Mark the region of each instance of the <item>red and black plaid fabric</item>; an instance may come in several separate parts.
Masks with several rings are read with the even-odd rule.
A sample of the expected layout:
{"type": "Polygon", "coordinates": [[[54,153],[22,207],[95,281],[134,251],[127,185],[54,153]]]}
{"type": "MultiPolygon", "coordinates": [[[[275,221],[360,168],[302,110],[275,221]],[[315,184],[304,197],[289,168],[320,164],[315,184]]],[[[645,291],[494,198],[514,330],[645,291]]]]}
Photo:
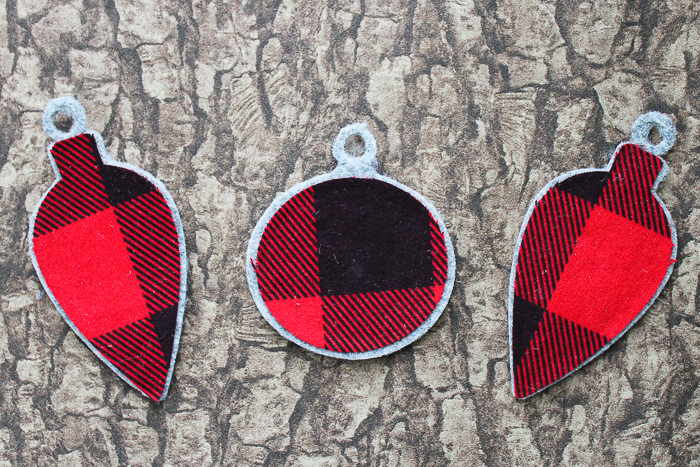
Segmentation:
{"type": "Polygon", "coordinates": [[[517,398],[525,398],[569,374],[622,333],[647,306],[656,294],[673,262],[673,244],[671,223],[652,191],[654,184],[664,165],[663,160],[632,144],[625,144],[617,151],[610,171],[603,170],[576,174],[556,184],[538,201],[525,230],[521,243],[515,273],[511,342],[512,346],[514,391],[517,398]]]}
{"type": "Polygon", "coordinates": [[[107,361],[116,367],[136,387],[153,399],[158,400],[162,397],[172,355],[179,301],[181,268],[178,235],[168,203],[158,189],[144,177],[128,169],[104,164],[92,135],[82,134],[54,144],[50,151],[62,178],[45,197],[36,215],[33,234],[33,251],[46,284],[66,315],[107,361]]]}
{"type": "Polygon", "coordinates": [[[326,181],[305,189],[288,200],[275,214],[267,225],[260,241],[254,265],[261,294],[269,311],[284,328],[302,341],[319,348],[342,353],[355,353],[376,350],[401,340],[417,329],[431,314],[442,296],[447,274],[447,257],[445,239],[435,219],[422,203],[402,189],[377,179],[343,178],[326,181]]]}

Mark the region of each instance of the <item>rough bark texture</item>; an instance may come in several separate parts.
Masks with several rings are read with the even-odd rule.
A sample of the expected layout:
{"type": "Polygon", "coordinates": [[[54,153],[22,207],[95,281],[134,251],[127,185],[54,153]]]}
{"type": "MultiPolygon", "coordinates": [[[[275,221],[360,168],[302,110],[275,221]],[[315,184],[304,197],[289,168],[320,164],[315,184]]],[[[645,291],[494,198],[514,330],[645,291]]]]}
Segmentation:
{"type": "Polygon", "coordinates": [[[285,0],[1,0],[0,17],[0,465],[267,466],[673,466],[700,465],[700,320],[697,316],[700,256],[700,114],[700,5],[689,1],[419,0],[292,1],[285,0]],[[366,121],[379,142],[381,171],[426,195],[445,217],[457,254],[457,280],[451,302],[436,326],[419,342],[391,356],[364,362],[345,362],[319,357],[281,339],[256,311],[245,281],[244,255],[252,227],[276,195],[296,183],[334,168],[329,145],[343,124],[366,121]],[[671,114],[681,133],[668,159],[671,173],[659,192],[679,228],[678,263],[667,287],[645,317],[603,356],[560,384],[523,403],[514,401],[509,386],[507,298],[509,272],[518,230],[530,200],[552,177],[573,169],[604,166],[639,114],[654,109],[671,114]],[[179,359],[169,399],[161,404],[150,403],[108,370],[75,337],[44,294],[27,254],[28,216],[53,179],[39,118],[49,98],[75,94],[86,107],[89,127],[102,133],[112,155],[150,171],[166,184],[181,210],[191,265],[189,297],[179,359]]]}

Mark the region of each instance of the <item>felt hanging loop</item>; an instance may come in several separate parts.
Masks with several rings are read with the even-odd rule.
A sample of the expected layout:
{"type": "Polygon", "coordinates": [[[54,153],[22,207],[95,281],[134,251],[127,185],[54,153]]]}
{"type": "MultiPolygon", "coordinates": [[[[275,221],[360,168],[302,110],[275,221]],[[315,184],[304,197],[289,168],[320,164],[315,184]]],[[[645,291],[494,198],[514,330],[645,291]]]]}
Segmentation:
{"type": "Polygon", "coordinates": [[[86,116],[85,111],[81,104],[74,97],[62,97],[51,100],[44,110],[42,118],[43,128],[44,132],[55,141],[59,141],[65,139],[75,136],[87,131],[86,124],[86,116]],[[71,128],[67,131],[61,131],[55,125],[54,118],[58,113],[66,115],[73,120],[71,128]]]}
{"type": "Polygon", "coordinates": [[[32,261],[47,294],[72,329],[99,358],[128,383],[153,400],[162,400],[167,396],[179,343],[185,302],[187,267],[182,226],[176,206],[163,184],[148,173],[134,166],[107,158],[101,135],[86,129],[85,111],[75,98],[65,97],[52,100],[46,107],[43,117],[44,132],[56,141],[48,147],[48,152],[58,178],[41,200],[30,221],[29,244],[32,261]],[[73,126],[67,131],[57,130],[53,119],[58,112],[73,118],[73,126]]]}
{"type": "Polygon", "coordinates": [[[516,249],[511,272],[509,310],[510,356],[513,393],[519,399],[527,398],[566,377],[604,352],[637,322],[658,296],[671,275],[677,252],[676,230],[670,214],[656,193],[657,185],[668,170],[662,157],[675,143],[676,131],[670,118],[656,111],[639,117],[632,128],[631,142],[619,144],[607,168],[573,171],[556,178],[540,191],[526,213],[516,249]],[[653,125],[659,129],[662,139],[656,146],[647,138],[653,125]]]}
{"type": "Polygon", "coordinates": [[[656,111],[652,111],[637,118],[632,127],[631,136],[631,143],[641,146],[648,152],[656,156],[664,156],[671,148],[675,144],[677,133],[675,126],[670,118],[666,115],[656,111]],[[653,144],[649,139],[649,135],[651,131],[652,127],[656,127],[661,135],[662,139],[658,144],[653,144]]]}
{"type": "Polygon", "coordinates": [[[336,169],[295,186],[273,202],[256,225],[249,243],[247,269],[249,286],[255,302],[265,319],[284,337],[313,352],[344,359],[366,359],[389,354],[417,340],[436,322],[446,305],[453,287],[455,265],[453,249],[444,224],[435,208],[418,193],[392,179],[376,173],[377,147],[375,139],[364,124],[354,124],[343,128],[333,142],[332,153],[339,163],[336,169]],[[364,140],[365,150],[361,157],[354,157],[344,149],[348,139],[357,134],[364,140]]]}
{"type": "Polygon", "coordinates": [[[332,152],[333,155],[340,165],[363,165],[375,169],[377,165],[377,147],[375,139],[364,123],[356,123],[347,126],[340,130],[333,143],[332,152]],[[364,142],[365,148],[364,152],[361,156],[357,157],[350,154],[345,149],[348,139],[355,135],[360,136],[364,142]]]}

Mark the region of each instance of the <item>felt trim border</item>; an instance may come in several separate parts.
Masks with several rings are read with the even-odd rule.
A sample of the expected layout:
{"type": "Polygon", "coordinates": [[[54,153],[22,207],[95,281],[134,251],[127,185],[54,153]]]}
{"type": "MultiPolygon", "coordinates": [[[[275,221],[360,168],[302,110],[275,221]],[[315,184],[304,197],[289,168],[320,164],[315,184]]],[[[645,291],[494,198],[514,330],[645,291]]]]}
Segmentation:
{"type": "Polygon", "coordinates": [[[275,198],[258,221],[254,229],[248,246],[246,258],[246,269],[249,288],[256,305],[267,322],[286,339],[312,352],[326,356],[348,360],[361,360],[375,358],[387,355],[399,350],[414,342],[424,335],[437,321],[446,307],[453,290],[456,268],[454,250],[445,223],[434,205],[416,191],[389,177],[378,174],[374,168],[376,164],[376,142],[373,155],[371,142],[375,141],[364,124],[357,123],[343,128],[334,141],[333,154],[338,161],[338,166],[331,172],[317,176],[296,185],[275,198]],[[445,240],[447,256],[447,275],[442,296],[428,318],[414,331],[402,339],[387,346],[365,352],[345,353],[332,351],[316,347],[301,340],[285,329],[269,311],[260,292],[258,281],[253,264],[257,259],[257,251],[265,228],[277,211],[296,194],[314,185],[330,180],[348,177],[374,179],[388,183],[407,192],[420,202],[431,214],[437,222],[445,240]],[[341,135],[346,139],[355,134],[359,135],[364,139],[366,148],[362,157],[339,158],[335,151],[336,147],[343,148],[345,140],[340,145],[341,135]]]}
{"type": "Polygon", "coordinates": [[[104,164],[130,170],[145,178],[155,186],[160,191],[171,210],[173,221],[177,231],[180,257],[180,285],[177,318],[173,343],[173,349],[163,392],[158,402],[164,401],[167,397],[175,366],[176,358],[178,353],[186,304],[188,265],[184,232],[180,215],[174,200],[162,182],[146,171],[138,167],[128,163],[115,160],[107,152],[102,136],[97,132],[90,130],[86,130],[83,123],[82,131],[73,134],[77,125],[80,130],[80,121],[72,113],[77,109],[81,109],[84,117],[84,110],[77,100],[71,97],[53,99],[47,106],[44,115],[44,131],[55,140],[47,148],[49,159],[56,175],[56,179],[41,197],[29,219],[29,230],[28,237],[30,257],[35,270],[45,291],[56,308],[73,331],[93,353],[115,373],[128,384],[150,400],[153,399],[137,387],[98,350],[82,333],[67,315],[48,286],[43,276],[34,252],[33,236],[34,226],[39,209],[47,195],[61,179],[60,172],[51,154],[51,150],[55,143],[82,133],[91,134],[94,138],[100,155],[104,164]],[[47,130],[46,124],[47,116],[52,119],[55,114],[59,112],[71,116],[78,125],[74,124],[70,131],[66,132],[47,130]]]}
{"type": "MultiPolygon", "coordinates": [[[[519,401],[523,401],[541,392],[564,379],[570,376],[606,351],[619,339],[629,331],[644,315],[658,297],[668,281],[673,271],[677,256],[678,243],[676,227],[669,211],[657,193],[658,187],[670,172],[667,162],[661,157],[667,150],[658,154],[652,153],[662,161],[662,168],[651,190],[652,194],[659,203],[669,223],[673,248],[670,265],[665,276],[655,294],[646,305],[629,324],[622,331],[599,350],[562,377],[545,386],[531,394],[522,398],[516,397],[513,352],[513,310],[515,295],[515,279],[519,255],[526,228],[538,202],[542,199],[549,190],[562,181],[579,174],[611,171],[617,152],[626,144],[635,144],[650,152],[650,145],[644,143],[637,138],[633,141],[620,143],[612,154],[609,162],[604,169],[593,168],[572,170],[553,179],[539,191],[530,204],[523,220],[519,234],[512,263],[509,284],[508,319],[509,343],[509,355],[511,374],[511,390],[514,397],[519,401]]],[[[675,127],[673,127],[673,134],[670,148],[675,141],[675,127]]],[[[640,117],[635,124],[645,117],[652,113],[651,112],[640,117]]],[[[652,125],[645,130],[648,135],[652,125]]],[[[661,129],[665,139],[668,134],[661,129]]],[[[667,115],[659,114],[667,119],[667,115]]],[[[660,146],[664,141],[655,146],[660,146]]],[[[652,124],[658,124],[655,120],[652,124]]]]}

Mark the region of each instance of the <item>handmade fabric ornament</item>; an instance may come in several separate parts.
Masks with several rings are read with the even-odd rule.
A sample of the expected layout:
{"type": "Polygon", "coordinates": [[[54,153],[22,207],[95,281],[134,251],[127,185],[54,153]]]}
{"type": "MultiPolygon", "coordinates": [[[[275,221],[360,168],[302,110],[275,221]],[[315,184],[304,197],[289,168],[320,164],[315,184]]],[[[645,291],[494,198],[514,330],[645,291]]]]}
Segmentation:
{"type": "Polygon", "coordinates": [[[74,98],[57,98],[48,103],[43,115],[43,129],[55,142],[47,150],[58,179],[41,199],[30,221],[29,244],[34,267],[49,297],[72,329],[99,358],[128,383],[156,402],[166,397],[179,344],[185,302],[187,266],[183,231],[177,208],[163,184],[145,171],[131,165],[109,159],[101,135],[86,129],[84,108],[74,98]],[[63,132],[56,128],[53,117],[59,113],[72,117],[74,123],[69,131],[63,132]]]}
{"type": "Polygon", "coordinates": [[[344,359],[364,359],[389,354],[417,340],[436,322],[446,305],[453,287],[455,268],[454,252],[444,224],[435,208],[419,194],[394,180],[376,173],[377,144],[364,124],[353,124],[342,129],[334,141],[332,153],[339,163],[336,169],[295,186],[274,201],[256,225],[248,249],[247,274],[252,295],[263,316],[282,336],[313,352],[344,359]],[[358,134],[366,145],[362,157],[354,157],[345,150],[347,139],[358,134]]]}
{"type": "Polygon", "coordinates": [[[525,216],[511,270],[509,312],[510,354],[514,397],[521,399],[529,397],[570,374],[602,353],[637,322],[658,296],[669,278],[676,258],[677,242],[675,227],[668,211],[656,194],[657,186],[669,171],[662,157],[675,143],[676,130],[669,117],[657,112],[650,112],[637,119],[633,126],[631,142],[619,145],[606,169],[577,170],[557,177],[540,191],[525,216]],[[657,127],[663,139],[658,145],[652,144],[647,137],[653,125],[657,127]]]}

